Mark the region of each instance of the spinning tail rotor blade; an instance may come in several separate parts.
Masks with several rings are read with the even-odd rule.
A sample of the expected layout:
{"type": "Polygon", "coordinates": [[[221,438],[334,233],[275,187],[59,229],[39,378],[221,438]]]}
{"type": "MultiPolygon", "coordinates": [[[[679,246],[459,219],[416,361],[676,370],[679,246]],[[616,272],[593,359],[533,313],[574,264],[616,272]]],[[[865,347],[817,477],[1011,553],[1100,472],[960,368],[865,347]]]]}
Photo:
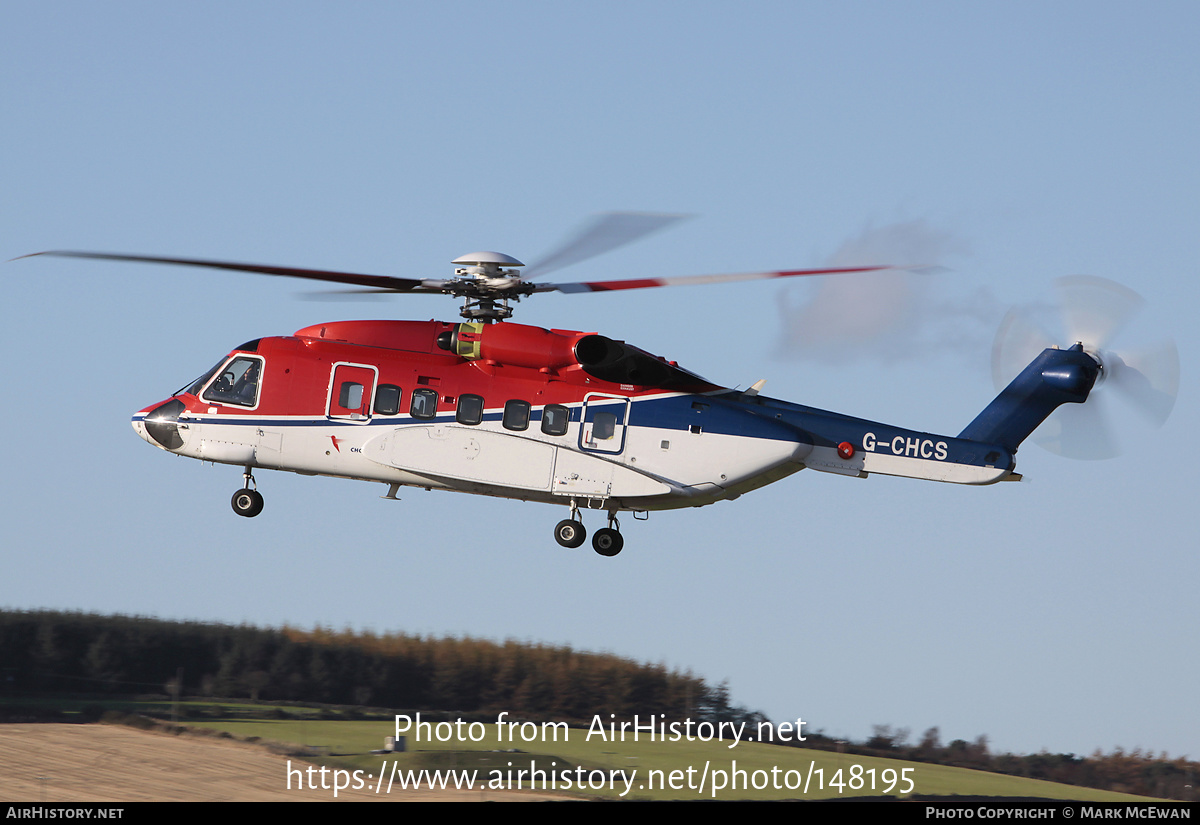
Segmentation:
{"type": "Polygon", "coordinates": [[[1179,365],[1178,352],[1174,341],[1167,339],[1154,346],[1130,351],[1122,358],[1111,352],[1111,366],[1106,360],[1106,367],[1111,373],[1105,385],[1110,386],[1119,393],[1123,399],[1149,423],[1156,428],[1162,426],[1170,415],[1179,387],[1179,365]]]}
{"type": "Polygon", "coordinates": [[[1000,327],[993,349],[993,379],[1000,390],[1043,349],[1052,346],[1068,347],[1078,342],[1102,366],[1102,375],[1085,404],[1062,405],[1033,435],[1031,439],[1051,451],[1073,458],[1092,460],[1113,457],[1121,453],[1118,429],[1112,425],[1126,409],[1154,427],[1161,426],[1168,418],[1178,391],[1179,369],[1177,348],[1169,338],[1146,346],[1129,348],[1126,342],[1137,334],[1135,319],[1145,303],[1137,293],[1111,281],[1086,275],[1059,279],[1054,286],[1059,302],[1053,313],[1034,306],[1012,309],[1000,327]],[[1047,330],[1057,329],[1059,336],[1047,330]]]}
{"type": "Polygon", "coordinates": [[[1082,404],[1065,404],[1057,409],[1035,432],[1031,438],[1040,446],[1056,454],[1079,460],[1102,460],[1119,456],[1122,452],[1119,439],[1111,423],[1111,404],[1105,403],[1110,399],[1095,397],[1082,404]]]}
{"type": "Polygon", "coordinates": [[[1109,347],[1110,341],[1119,335],[1142,309],[1145,301],[1135,291],[1115,282],[1091,276],[1070,276],[1056,279],[1055,290],[1068,339],[1063,346],[1082,341],[1089,350],[1102,350],[1109,347]]]}
{"type": "Polygon", "coordinates": [[[1031,307],[1011,310],[1003,320],[995,338],[992,351],[992,380],[998,390],[1004,388],[1034,357],[1045,349],[1057,346],[1061,343],[1047,330],[1031,307]]]}

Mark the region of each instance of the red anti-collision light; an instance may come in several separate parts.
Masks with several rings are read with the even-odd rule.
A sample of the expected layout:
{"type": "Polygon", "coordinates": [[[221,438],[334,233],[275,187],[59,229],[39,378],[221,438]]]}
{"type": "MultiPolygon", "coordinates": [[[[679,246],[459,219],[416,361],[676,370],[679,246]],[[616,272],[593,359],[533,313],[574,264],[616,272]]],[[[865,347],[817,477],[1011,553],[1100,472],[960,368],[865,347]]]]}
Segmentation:
{"type": "Polygon", "coordinates": [[[839,456],[844,459],[849,459],[853,457],[855,453],[855,448],[850,442],[842,442],[838,445],[837,449],[839,456]]]}

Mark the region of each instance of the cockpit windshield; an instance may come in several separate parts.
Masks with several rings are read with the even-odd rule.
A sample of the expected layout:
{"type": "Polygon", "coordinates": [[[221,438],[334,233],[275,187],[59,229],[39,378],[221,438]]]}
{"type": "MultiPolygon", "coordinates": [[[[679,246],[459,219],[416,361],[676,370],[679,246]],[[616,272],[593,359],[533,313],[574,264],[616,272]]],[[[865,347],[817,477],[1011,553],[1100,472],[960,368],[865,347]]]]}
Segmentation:
{"type": "Polygon", "coordinates": [[[254,406],[257,400],[262,364],[261,359],[242,355],[234,358],[214,371],[218,375],[204,392],[202,398],[209,402],[247,406],[254,406]]]}
{"type": "Polygon", "coordinates": [[[186,393],[194,395],[198,395],[204,386],[212,377],[216,372],[220,366],[226,362],[224,358],[204,373],[201,377],[175,392],[172,397],[186,393]]]}

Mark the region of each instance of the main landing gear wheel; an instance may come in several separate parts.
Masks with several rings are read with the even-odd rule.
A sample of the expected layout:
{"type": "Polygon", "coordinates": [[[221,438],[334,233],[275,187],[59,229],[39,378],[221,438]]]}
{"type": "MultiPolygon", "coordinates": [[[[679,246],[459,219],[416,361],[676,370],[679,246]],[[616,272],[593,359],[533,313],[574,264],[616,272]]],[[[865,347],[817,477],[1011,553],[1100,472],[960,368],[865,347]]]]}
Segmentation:
{"type": "Polygon", "coordinates": [[[235,492],[231,500],[231,505],[235,513],[241,516],[248,517],[255,517],[262,511],[264,504],[263,496],[254,489],[244,488],[235,492]]]}
{"type": "Polygon", "coordinates": [[[556,526],[554,532],[556,541],[562,546],[569,548],[578,548],[586,541],[586,529],[581,522],[572,519],[568,519],[559,522],[556,526]]]}
{"type": "Polygon", "coordinates": [[[594,550],[601,555],[610,557],[619,554],[623,547],[623,538],[617,530],[608,527],[598,529],[593,536],[592,542],[594,550]]]}

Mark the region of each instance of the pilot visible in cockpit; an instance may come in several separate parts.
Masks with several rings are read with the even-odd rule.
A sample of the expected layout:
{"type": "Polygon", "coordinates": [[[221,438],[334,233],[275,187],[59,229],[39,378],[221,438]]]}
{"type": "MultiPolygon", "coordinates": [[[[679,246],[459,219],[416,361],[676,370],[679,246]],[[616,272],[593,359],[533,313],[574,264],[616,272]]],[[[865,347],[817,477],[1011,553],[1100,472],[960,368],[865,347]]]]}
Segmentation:
{"type": "Polygon", "coordinates": [[[239,381],[236,394],[240,402],[249,405],[253,405],[256,399],[259,375],[259,366],[257,362],[252,362],[239,381]]]}

